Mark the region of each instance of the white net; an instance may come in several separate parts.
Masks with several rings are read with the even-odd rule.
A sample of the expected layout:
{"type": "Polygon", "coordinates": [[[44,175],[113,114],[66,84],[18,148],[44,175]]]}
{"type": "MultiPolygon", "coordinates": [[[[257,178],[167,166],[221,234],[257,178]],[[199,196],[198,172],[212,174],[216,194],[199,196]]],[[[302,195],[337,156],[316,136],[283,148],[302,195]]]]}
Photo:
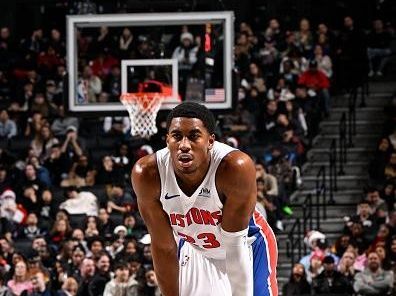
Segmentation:
{"type": "Polygon", "coordinates": [[[153,135],[157,133],[156,121],[156,117],[162,103],[164,96],[158,93],[129,93],[121,96],[120,100],[126,108],[128,112],[131,123],[131,136],[140,136],[144,138],[149,138],[153,135]]]}

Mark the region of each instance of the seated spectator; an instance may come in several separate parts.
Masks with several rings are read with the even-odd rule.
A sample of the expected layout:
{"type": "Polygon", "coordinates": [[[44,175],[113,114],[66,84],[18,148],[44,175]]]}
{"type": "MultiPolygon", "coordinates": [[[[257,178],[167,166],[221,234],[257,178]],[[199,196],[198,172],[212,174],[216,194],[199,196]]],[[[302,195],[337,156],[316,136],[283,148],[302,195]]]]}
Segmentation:
{"type": "Polygon", "coordinates": [[[298,263],[294,265],[288,282],[283,286],[282,291],[282,295],[286,296],[311,295],[311,289],[310,285],[307,280],[306,277],[304,266],[298,263]]]}
{"type": "Polygon", "coordinates": [[[60,185],[63,187],[74,186],[80,187],[89,186],[93,186],[95,183],[95,178],[96,172],[93,167],[89,160],[87,155],[83,154],[77,157],[77,161],[73,163],[73,164],[69,172],[68,177],[62,180],[60,185]]]}
{"type": "Polygon", "coordinates": [[[333,74],[332,65],[332,61],[330,57],[323,52],[323,49],[321,45],[317,44],[314,49],[314,60],[317,62],[318,66],[318,70],[322,71],[330,80],[333,74]]]}
{"type": "Polygon", "coordinates": [[[58,107],[58,115],[54,120],[51,126],[51,129],[55,136],[65,136],[69,130],[72,130],[71,126],[75,127],[72,129],[77,131],[79,126],[79,122],[77,118],[75,117],[66,117],[64,108],[63,104],[58,107]]]}
{"type": "Polygon", "coordinates": [[[33,288],[32,282],[29,278],[29,271],[27,265],[27,264],[24,260],[20,260],[15,264],[15,268],[14,273],[11,280],[8,281],[7,285],[9,289],[10,292],[12,292],[12,295],[18,296],[22,295],[23,290],[24,291],[31,291],[33,288]]]}
{"type": "Polygon", "coordinates": [[[358,249],[358,253],[360,254],[364,253],[367,249],[369,247],[370,243],[375,236],[375,232],[371,233],[365,232],[363,224],[359,221],[357,221],[352,223],[350,227],[351,241],[358,249]]]}
{"type": "Polygon", "coordinates": [[[3,109],[4,110],[0,110],[0,138],[5,138],[9,139],[17,135],[17,128],[16,124],[13,120],[9,118],[9,115],[7,110],[3,109]]]}
{"type": "Polygon", "coordinates": [[[61,181],[66,178],[70,167],[71,166],[69,158],[66,153],[61,151],[61,146],[58,144],[56,144],[51,147],[49,158],[44,162],[44,167],[46,167],[50,173],[51,183],[55,186],[60,186],[61,181]]]}
{"type": "MultiPolygon", "coordinates": [[[[265,205],[266,201],[264,198],[264,190],[259,190],[258,188],[257,192],[256,207],[256,208],[264,218],[264,219],[268,221],[268,218],[266,209],[265,205]]],[[[259,184],[263,182],[261,178],[257,178],[256,181],[257,187],[259,187],[259,184]]]]}
{"type": "Polygon", "coordinates": [[[335,36],[333,32],[329,30],[328,26],[324,23],[322,22],[318,24],[318,25],[316,33],[316,43],[322,47],[324,53],[332,56],[334,49],[335,36]]]}
{"type": "Polygon", "coordinates": [[[180,45],[173,50],[172,58],[178,60],[179,82],[179,90],[180,88],[183,95],[185,92],[187,80],[192,72],[193,66],[198,60],[197,56],[199,47],[195,46],[194,41],[194,36],[189,32],[183,32],[180,37],[180,45]]]}
{"type": "Polygon", "coordinates": [[[384,200],[387,206],[389,212],[392,212],[395,208],[396,210],[396,182],[395,184],[392,180],[388,180],[384,185],[384,186],[380,193],[381,199],[384,200]]]}
{"type": "Polygon", "coordinates": [[[278,103],[274,100],[267,101],[265,110],[258,116],[257,123],[257,138],[262,142],[273,142],[276,138],[275,128],[276,126],[276,122],[278,115],[278,103]]]}
{"type": "Polygon", "coordinates": [[[283,66],[285,61],[290,60],[293,66],[292,67],[292,72],[296,74],[297,75],[299,75],[305,71],[308,67],[308,60],[303,56],[301,51],[296,45],[295,40],[293,36],[295,36],[291,32],[287,33],[286,32],[288,40],[290,37],[290,41],[286,40],[288,42],[290,42],[290,47],[286,50],[286,54],[283,58],[280,64],[279,74],[284,74],[284,70],[283,66]]]}
{"type": "Polygon", "coordinates": [[[90,65],[85,65],[82,71],[82,75],[78,82],[79,93],[79,97],[78,99],[80,103],[97,103],[97,97],[102,91],[102,82],[100,78],[94,74],[92,69],[90,65]]]}
{"type": "Polygon", "coordinates": [[[387,180],[394,179],[396,179],[396,152],[395,152],[391,154],[390,158],[389,163],[385,166],[384,175],[387,180]]]}
{"type": "Polygon", "coordinates": [[[55,220],[54,224],[50,232],[49,233],[50,239],[53,244],[58,245],[66,239],[70,237],[72,229],[68,221],[64,219],[57,219],[59,220],[55,220]]]}
{"type": "Polygon", "coordinates": [[[3,274],[5,274],[5,271],[2,271],[0,274],[0,295],[6,296],[5,295],[9,294],[9,290],[7,286],[6,287],[6,282],[3,274]]]}
{"type": "Polygon", "coordinates": [[[129,28],[124,28],[119,38],[119,48],[118,48],[120,56],[123,59],[128,59],[134,57],[136,53],[136,39],[129,28]]]}
{"type": "Polygon", "coordinates": [[[266,193],[273,196],[278,196],[278,186],[277,179],[272,175],[268,173],[264,165],[260,162],[256,162],[255,166],[256,170],[256,180],[259,178],[263,179],[265,188],[267,189],[266,193]]]}
{"type": "Polygon", "coordinates": [[[337,238],[337,239],[331,250],[332,252],[333,253],[340,258],[342,257],[344,253],[347,249],[349,245],[350,241],[351,238],[349,234],[347,234],[343,233],[345,234],[341,234],[341,236],[337,238]]]}
{"type": "Polygon", "coordinates": [[[396,210],[393,210],[393,211],[389,213],[388,222],[387,224],[390,230],[390,235],[392,236],[396,235],[396,210]]]}
{"type": "Polygon", "coordinates": [[[86,252],[88,251],[87,242],[85,239],[85,235],[83,230],[80,228],[74,228],[72,233],[71,237],[77,244],[82,246],[86,252]]]}
{"type": "Polygon", "coordinates": [[[257,187],[257,203],[259,207],[264,207],[266,218],[269,224],[274,230],[278,230],[283,231],[283,226],[281,220],[280,209],[281,207],[277,196],[272,196],[267,194],[264,182],[264,180],[260,178],[256,179],[257,187]]]}
{"type": "Polygon", "coordinates": [[[27,119],[27,124],[24,133],[25,137],[34,138],[35,134],[40,134],[41,129],[43,125],[47,124],[47,121],[41,113],[37,111],[33,112],[32,111],[32,115],[27,119]]]}
{"type": "Polygon", "coordinates": [[[116,116],[114,117],[108,116],[104,118],[103,129],[103,130],[106,134],[110,134],[116,136],[122,136],[127,134],[127,133],[130,129],[130,120],[128,116],[120,117],[122,116],[116,116]]]}
{"type": "Polygon", "coordinates": [[[366,198],[369,203],[371,210],[371,211],[375,217],[377,224],[381,224],[385,223],[388,212],[387,203],[386,205],[385,201],[380,198],[380,194],[378,189],[374,187],[372,188],[367,189],[366,198]]]}
{"type": "Polygon", "coordinates": [[[129,175],[132,163],[131,162],[131,157],[130,150],[129,146],[125,143],[121,143],[117,148],[114,154],[111,155],[111,157],[115,166],[121,169],[124,175],[129,175]]]}
{"type": "MultiPolygon", "coordinates": [[[[377,219],[375,215],[373,215],[373,210],[375,214],[375,211],[370,207],[370,203],[367,199],[363,199],[358,203],[357,208],[357,215],[350,217],[345,217],[344,220],[346,221],[346,225],[351,231],[351,227],[354,222],[358,222],[362,223],[367,239],[371,241],[374,237],[378,226],[377,223],[377,219]]],[[[371,193],[367,193],[368,197],[371,193]]],[[[374,191],[374,195],[375,193],[377,191],[374,191]]],[[[373,189],[368,189],[371,190],[373,189]]]]}
{"type": "Polygon", "coordinates": [[[330,94],[329,92],[330,82],[327,76],[322,72],[318,70],[318,65],[316,60],[311,60],[309,64],[309,69],[301,74],[298,81],[298,84],[302,85],[313,91],[318,94],[318,95],[321,100],[322,109],[326,117],[330,114],[330,94]]]}
{"type": "Polygon", "coordinates": [[[144,234],[148,233],[147,232],[143,230],[139,226],[136,221],[136,218],[134,214],[129,213],[124,215],[123,224],[126,228],[127,230],[125,235],[132,238],[137,239],[137,240],[142,238],[144,234]]]}
{"type": "Polygon", "coordinates": [[[80,268],[81,264],[85,257],[86,252],[84,248],[80,243],[73,248],[72,253],[71,260],[68,262],[67,271],[68,276],[73,276],[71,277],[79,278],[80,276],[80,268]]]}
{"type": "Polygon", "coordinates": [[[35,156],[39,158],[41,163],[45,161],[50,157],[51,151],[52,146],[58,144],[59,140],[53,136],[52,132],[49,127],[50,126],[45,125],[41,127],[40,133],[35,136],[30,145],[33,149],[35,156]]]}
{"type": "Polygon", "coordinates": [[[105,250],[104,239],[100,236],[94,236],[88,239],[87,240],[87,245],[89,252],[87,257],[91,257],[90,256],[93,258],[98,257],[101,253],[101,252],[105,250]]]}
{"type": "Polygon", "coordinates": [[[122,225],[118,225],[114,230],[114,234],[111,238],[110,240],[110,244],[105,247],[106,250],[112,258],[114,260],[116,260],[123,255],[124,249],[124,239],[118,236],[117,233],[124,232],[126,233],[126,227],[122,225]]]}
{"type": "Polygon", "coordinates": [[[106,208],[100,208],[98,217],[100,221],[99,226],[99,230],[102,236],[103,236],[107,239],[110,239],[113,233],[115,226],[114,222],[113,221],[110,217],[109,213],[108,213],[106,208]]]}
{"type": "Polygon", "coordinates": [[[78,288],[78,284],[75,278],[73,277],[69,277],[63,282],[61,290],[58,290],[56,294],[56,296],[76,296],[77,294],[78,288]]]}
{"type": "Polygon", "coordinates": [[[61,147],[61,151],[62,153],[66,153],[71,159],[74,157],[81,156],[83,153],[84,147],[84,143],[82,139],[78,137],[77,128],[73,125],[72,125],[67,128],[67,131],[66,138],[61,147]]]}
{"type": "Polygon", "coordinates": [[[116,183],[122,183],[124,179],[122,178],[124,177],[120,168],[114,164],[113,160],[110,155],[106,155],[102,158],[102,162],[100,167],[98,170],[96,177],[96,184],[110,185],[116,183]]]}
{"type": "Polygon", "coordinates": [[[343,254],[337,267],[337,270],[345,277],[349,284],[347,285],[352,288],[353,284],[355,275],[358,271],[355,269],[354,265],[356,257],[356,254],[352,251],[345,251],[343,254]]]}
{"type": "Polygon", "coordinates": [[[118,102],[121,95],[121,70],[119,64],[118,64],[111,66],[111,70],[110,72],[107,76],[104,82],[104,87],[102,88],[106,91],[105,92],[109,94],[109,98],[110,102],[118,102]]]}
{"type": "Polygon", "coordinates": [[[287,157],[285,149],[282,146],[278,145],[271,148],[271,156],[270,156],[267,164],[268,172],[276,178],[278,182],[279,188],[280,197],[283,203],[288,204],[288,197],[292,190],[293,186],[293,174],[292,167],[287,157]]]}
{"type": "Polygon", "coordinates": [[[64,210],[71,214],[83,214],[97,216],[98,212],[97,198],[94,194],[88,191],[84,191],[78,192],[76,187],[67,187],[66,192],[67,200],[60,204],[59,208],[64,210]]]}
{"type": "Polygon", "coordinates": [[[34,268],[30,269],[29,274],[30,280],[32,284],[32,289],[30,290],[26,290],[21,293],[21,296],[38,296],[36,295],[45,296],[51,296],[52,294],[47,284],[49,280],[49,275],[44,270],[37,268],[34,268]]]}
{"type": "Polygon", "coordinates": [[[137,241],[134,239],[128,239],[124,241],[124,245],[122,251],[117,254],[115,260],[117,261],[121,261],[129,258],[132,256],[138,256],[139,253],[138,248],[137,241]]]}
{"type": "Polygon", "coordinates": [[[313,253],[310,257],[310,261],[309,266],[307,271],[306,269],[307,275],[307,279],[308,283],[313,284],[316,277],[317,277],[322,273],[323,269],[322,260],[323,262],[324,255],[323,251],[317,251],[313,252],[313,253]]]}
{"type": "Polygon", "coordinates": [[[128,266],[126,262],[121,261],[116,264],[114,268],[115,274],[115,278],[110,281],[106,284],[103,296],[113,296],[124,295],[135,296],[140,295],[138,292],[139,285],[135,278],[131,277],[128,266]]]}
{"type": "Polygon", "coordinates": [[[99,228],[98,223],[99,225],[99,219],[95,216],[88,216],[86,217],[85,226],[85,231],[84,231],[86,239],[87,238],[89,238],[93,236],[98,236],[99,234],[99,228]]]}
{"type": "Polygon", "coordinates": [[[79,285],[78,291],[77,292],[77,296],[91,295],[90,294],[89,288],[92,281],[93,277],[95,274],[95,264],[93,259],[89,258],[86,258],[82,260],[80,268],[80,278],[78,279],[79,285]]]}
{"type": "Polygon", "coordinates": [[[391,40],[392,38],[389,32],[385,31],[383,22],[380,18],[373,21],[373,27],[372,31],[368,34],[367,54],[369,62],[369,77],[373,77],[375,73],[378,76],[382,76],[385,68],[389,60],[389,56],[392,54],[391,47],[391,40]],[[374,62],[379,65],[376,67],[374,66],[374,62]]]}
{"type": "Polygon", "coordinates": [[[18,193],[20,196],[23,195],[30,198],[34,204],[36,201],[25,193],[26,189],[31,188],[32,188],[34,192],[37,196],[41,194],[41,193],[46,187],[45,183],[41,180],[40,180],[35,167],[33,164],[27,164],[24,169],[24,173],[22,177],[20,179],[18,183],[17,187],[19,191],[18,193]]]}
{"type": "Polygon", "coordinates": [[[368,256],[368,264],[366,268],[361,272],[355,275],[355,280],[353,288],[358,295],[390,295],[393,285],[394,280],[392,271],[386,271],[381,268],[380,261],[378,254],[374,252],[370,252],[368,256]]]}
{"type": "Polygon", "coordinates": [[[287,59],[283,61],[283,71],[280,75],[280,79],[284,79],[283,80],[286,86],[287,84],[293,93],[294,91],[297,86],[298,76],[297,72],[294,68],[294,65],[291,60],[287,59]]]}
{"type": "Polygon", "coordinates": [[[258,92],[263,94],[266,90],[265,81],[262,74],[260,69],[259,68],[256,63],[251,63],[249,66],[249,71],[245,78],[242,79],[241,84],[245,89],[249,90],[253,87],[255,87],[258,92]]]}
{"type": "Polygon", "coordinates": [[[109,199],[107,203],[107,210],[110,214],[114,211],[117,213],[119,213],[123,214],[132,210],[136,208],[135,201],[131,194],[126,190],[124,185],[119,183],[115,183],[111,188],[109,194],[109,199]]]}
{"type": "Polygon", "coordinates": [[[41,228],[45,229],[49,229],[54,219],[55,219],[56,209],[53,199],[53,193],[48,189],[44,189],[39,199],[39,206],[40,210],[39,214],[40,218],[39,224],[41,228]]]}
{"type": "Polygon", "coordinates": [[[45,234],[45,232],[41,229],[39,228],[38,223],[38,218],[36,213],[32,212],[27,215],[27,216],[25,224],[23,228],[19,229],[18,238],[23,238],[32,240],[38,236],[46,235],[45,234]]]}
{"type": "Polygon", "coordinates": [[[110,281],[111,280],[110,269],[111,259],[109,255],[104,251],[103,250],[95,259],[96,267],[95,269],[96,271],[89,286],[89,295],[103,295],[105,289],[106,283],[110,281]]]}
{"type": "Polygon", "coordinates": [[[38,112],[42,114],[44,118],[52,118],[55,113],[54,106],[50,105],[48,101],[45,97],[43,93],[39,92],[37,92],[34,96],[30,106],[29,110],[33,112],[38,112]]]}
{"type": "Polygon", "coordinates": [[[322,262],[324,270],[313,280],[312,287],[315,295],[351,295],[353,292],[353,288],[344,276],[339,272],[335,268],[335,263],[334,259],[330,254],[324,257],[322,262]]]}
{"type": "Polygon", "coordinates": [[[7,188],[11,188],[11,176],[10,178],[7,168],[2,164],[4,163],[0,161],[0,192],[4,192],[7,188]]]}
{"type": "Polygon", "coordinates": [[[314,41],[312,32],[310,28],[310,21],[306,18],[302,18],[300,21],[299,26],[299,30],[295,32],[295,36],[296,44],[302,51],[303,54],[306,58],[312,51],[313,47],[313,43],[314,41]]]}
{"type": "Polygon", "coordinates": [[[371,251],[375,251],[378,246],[380,246],[385,247],[388,242],[390,238],[390,228],[385,224],[381,224],[379,227],[378,231],[368,250],[369,252],[371,251]]]}
{"type": "MultiPolygon", "coordinates": [[[[391,264],[388,257],[388,252],[385,246],[386,245],[377,245],[374,251],[375,251],[380,258],[380,263],[383,269],[386,270],[391,270],[391,264]]],[[[387,243],[390,242],[390,239],[389,239],[387,243]]],[[[369,249],[368,253],[370,251],[369,249]]]]}
{"type": "Polygon", "coordinates": [[[52,185],[50,174],[48,170],[45,166],[42,166],[40,161],[38,157],[34,156],[30,156],[27,163],[33,165],[35,169],[37,174],[37,178],[43,183],[44,187],[51,187],[52,185]]]}
{"type": "Polygon", "coordinates": [[[12,234],[16,232],[18,228],[18,226],[24,222],[26,218],[26,209],[21,205],[16,203],[16,196],[14,191],[8,189],[1,193],[0,198],[0,212],[1,224],[3,233],[8,234],[10,239],[12,234]]]}
{"type": "Polygon", "coordinates": [[[146,269],[145,276],[145,280],[144,285],[142,288],[141,293],[144,295],[150,295],[159,296],[161,293],[159,289],[157,278],[155,273],[153,267],[150,267],[146,269]]]}

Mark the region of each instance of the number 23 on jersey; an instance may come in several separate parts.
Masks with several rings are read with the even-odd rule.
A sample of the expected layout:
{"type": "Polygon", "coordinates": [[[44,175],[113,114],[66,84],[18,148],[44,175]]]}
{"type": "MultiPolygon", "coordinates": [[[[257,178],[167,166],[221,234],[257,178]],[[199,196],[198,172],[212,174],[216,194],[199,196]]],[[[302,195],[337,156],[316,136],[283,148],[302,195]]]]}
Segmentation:
{"type": "Polygon", "coordinates": [[[187,242],[208,249],[216,248],[220,247],[220,243],[216,238],[216,236],[212,233],[200,233],[196,235],[196,238],[180,232],[178,232],[178,235],[187,242]]]}

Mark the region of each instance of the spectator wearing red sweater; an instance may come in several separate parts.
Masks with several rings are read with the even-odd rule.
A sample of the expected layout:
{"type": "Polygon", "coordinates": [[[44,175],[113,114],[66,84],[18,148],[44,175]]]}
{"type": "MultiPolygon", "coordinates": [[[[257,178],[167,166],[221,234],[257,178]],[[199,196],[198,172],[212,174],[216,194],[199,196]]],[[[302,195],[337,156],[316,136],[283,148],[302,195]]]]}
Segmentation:
{"type": "Polygon", "coordinates": [[[316,93],[319,97],[321,101],[322,109],[326,118],[329,114],[330,110],[330,96],[329,92],[330,82],[327,76],[323,72],[318,70],[317,60],[311,60],[309,64],[308,70],[302,73],[299,78],[298,84],[307,87],[311,91],[316,93]]]}

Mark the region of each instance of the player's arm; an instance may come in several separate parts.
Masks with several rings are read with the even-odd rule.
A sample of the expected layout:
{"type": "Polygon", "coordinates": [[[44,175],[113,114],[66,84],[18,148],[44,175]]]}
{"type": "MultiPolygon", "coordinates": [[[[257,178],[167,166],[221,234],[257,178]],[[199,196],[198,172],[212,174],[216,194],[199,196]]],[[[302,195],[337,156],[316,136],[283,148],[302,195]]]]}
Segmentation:
{"type": "Polygon", "coordinates": [[[216,176],[216,186],[225,197],[222,221],[222,241],[226,249],[226,263],[227,273],[232,289],[232,296],[248,296],[253,295],[252,263],[250,259],[249,249],[247,245],[248,225],[255,207],[257,195],[255,167],[250,157],[239,151],[234,151],[229,154],[223,159],[216,176]]]}
{"type": "Polygon", "coordinates": [[[132,181],[133,187],[137,196],[137,200],[140,213],[146,225],[151,236],[151,249],[155,271],[161,291],[164,296],[179,296],[178,270],[177,246],[174,238],[167,214],[163,210],[160,200],[160,190],[161,192],[160,178],[156,162],[155,155],[150,155],[140,159],[134,166],[132,170],[132,181]]]}

